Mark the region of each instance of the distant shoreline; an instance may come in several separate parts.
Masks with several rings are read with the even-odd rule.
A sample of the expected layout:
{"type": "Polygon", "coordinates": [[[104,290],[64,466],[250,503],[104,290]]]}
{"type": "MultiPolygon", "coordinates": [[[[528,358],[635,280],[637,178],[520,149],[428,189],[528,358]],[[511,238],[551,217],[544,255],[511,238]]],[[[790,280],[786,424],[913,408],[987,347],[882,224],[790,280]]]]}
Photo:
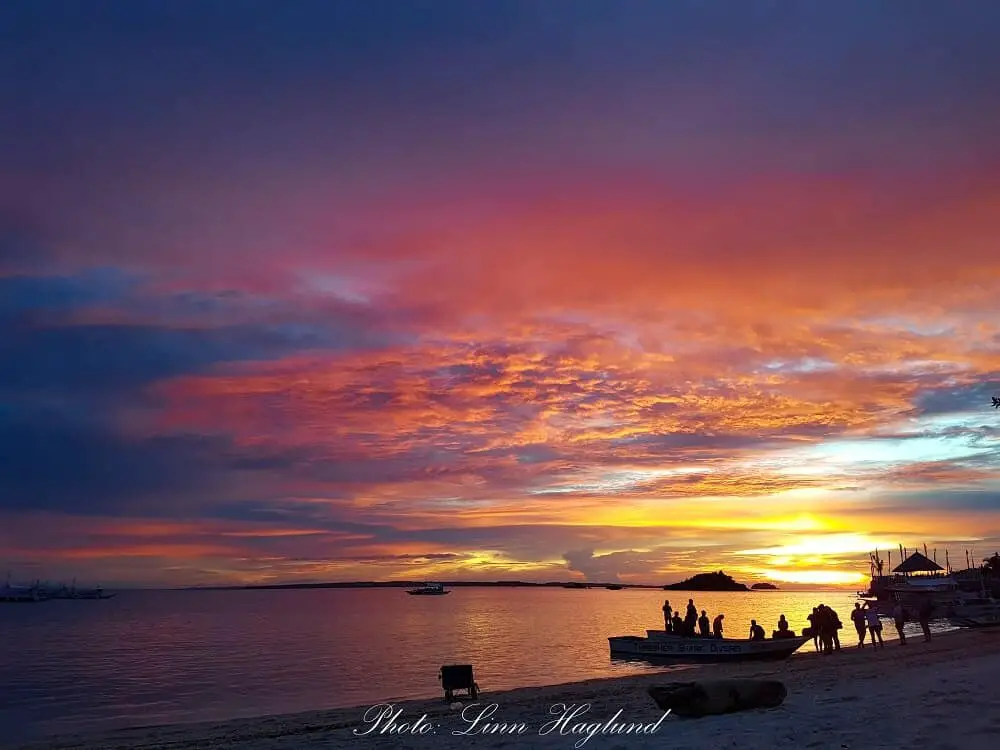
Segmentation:
{"type": "MultiPolygon", "coordinates": [[[[567,581],[537,582],[513,581],[440,581],[447,588],[464,588],[479,587],[502,588],[557,588],[580,589],[628,589],[722,593],[741,593],[754,591],[751,587],[731,588],[712,588],[700,587],[682,588],[684,583],[658,585],[654,584],[637,584],[567,581]]],[[[310,589],[406,588],[412,588],[424,585],[423,581],[361,582],[330,582],[308,583],[263,584],[179,587],[167,590],[200,591],[251,590],[310,589]]],[[[800,590],[841,590],[839,589],[806,588],[800,590]]]]}
{"type": "MultiPolygon", "coordinates": [[[[174,590],[254,590],[352,588],[411,588],[424,585],[425,581],[402,581],[380,582],[370,581],[272,584],[231,585],[223,586],[192,586],[174,590]]],[[[440,581],[447,588],[473,587],[538,588],[603,588],[612,587],[624,589],[663,589],[663,585],[645,584],[626,584],[610,582],[604,583],[588,583],[575,581],[532,582],[518,581],[440,581]]]]}

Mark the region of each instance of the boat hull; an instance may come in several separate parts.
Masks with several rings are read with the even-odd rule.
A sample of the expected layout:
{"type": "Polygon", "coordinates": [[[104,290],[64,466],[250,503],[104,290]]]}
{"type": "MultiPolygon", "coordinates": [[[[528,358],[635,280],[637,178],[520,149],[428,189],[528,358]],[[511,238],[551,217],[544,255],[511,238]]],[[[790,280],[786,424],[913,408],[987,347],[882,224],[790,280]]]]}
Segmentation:
{"type": "Polygon", "coordinates": [[[977,628],[1000,627],[1000,614],[990,614],[986,615],[972,616],[969,617],[955,616],[948,618],[950,623],[958,627],[977,628]]]}
{"type": "Polygon", "coordinates": [[[1000,602],[993,599],[977,599],[964,602],[948,613],[949,623],[961,627],[976,628],[995,627],[1000,626],[1000,602]]]}
{"type": "Polygon", "coordinates": [[[661,631],[649,631],[650,637],[629,636],[609,637],[609,644],[612,658],[677,663],[755,661],[783,660],[789,657],[809,639],[802,636],[758,641],[704,637],[685,637],[669,635],[661,631]]]}

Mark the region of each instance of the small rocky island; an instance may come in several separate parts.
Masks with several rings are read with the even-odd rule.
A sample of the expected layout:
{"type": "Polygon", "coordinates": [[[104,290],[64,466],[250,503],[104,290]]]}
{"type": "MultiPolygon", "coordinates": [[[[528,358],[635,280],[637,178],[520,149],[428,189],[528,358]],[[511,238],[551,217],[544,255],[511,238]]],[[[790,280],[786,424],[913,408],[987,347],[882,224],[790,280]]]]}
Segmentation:
{"type": "Polygon", "coordinates": [[[777,586],[773,584],[765,582],[753,583],[750,590],[778,590],[777,586]]]}
{"type": "Polygon", "coordinates": [[[663,586],[663,590],[700,591],[750,591],[746,585],[736,582],[733,578],[721,571],[697,574],[683,581],[663,586]]]}

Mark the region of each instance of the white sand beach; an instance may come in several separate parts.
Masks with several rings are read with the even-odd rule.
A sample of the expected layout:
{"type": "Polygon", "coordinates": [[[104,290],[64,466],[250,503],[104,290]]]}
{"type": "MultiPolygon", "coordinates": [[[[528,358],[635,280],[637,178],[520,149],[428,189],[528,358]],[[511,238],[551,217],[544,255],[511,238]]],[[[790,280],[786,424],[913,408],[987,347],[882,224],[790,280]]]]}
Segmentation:
{"type": "Polygon", "coordinates": [[[630,748],[865,748],[911,747],[966,750],[995,749],[1000,741],[1000,631],[959,632],[937,637],[930,644],[914,638],[904,647],[893,641],[880,651],[848,649],[828,657],[807,653],[783,663],[705,666],[678,673],[601,680],[493,693],[484,684],[478,707],[465,709],[466,717],[440,700],[398,703],[396,725],[421,719],[424,734],[382,732],[387,718],[375,729],[363,720],[366,707],[270,717],[221,723],[142,728],[88,737],[67,737],[25,747],[71,750],[317,750],[329,748],[443,750],[537,747],[571,749],[584,739],[582,747],[611,749],[630,748]],[[645,691],[651,685],[721,676],[781,679],[788,688],[788,696],[781,707],[691,720],[668,716],[650,734],[561,734],[576,724],[606,724],[621,710],[617,723],[654,723],[663,716],[645,691]],[[480,734],[470,720],[489,704],[497,704],[489,722],[525,725],[521,734],[480,734]],[[549,713],[553,705],[590,706],[586,713],[544,732],[559,715],[549,713]]]}

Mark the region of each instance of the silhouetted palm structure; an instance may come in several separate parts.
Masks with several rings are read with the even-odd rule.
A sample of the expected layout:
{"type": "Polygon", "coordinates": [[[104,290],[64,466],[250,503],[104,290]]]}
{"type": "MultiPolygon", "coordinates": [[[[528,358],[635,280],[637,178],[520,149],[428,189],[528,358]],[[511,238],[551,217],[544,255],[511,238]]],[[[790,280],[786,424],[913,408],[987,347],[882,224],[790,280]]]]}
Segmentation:
{"type": "Polygon", "coordinates": [[[994,553],[994,555],[984,560],[982,567],[985,572],[995,577],[1000,577],[1000,553],[994,553]]]}

